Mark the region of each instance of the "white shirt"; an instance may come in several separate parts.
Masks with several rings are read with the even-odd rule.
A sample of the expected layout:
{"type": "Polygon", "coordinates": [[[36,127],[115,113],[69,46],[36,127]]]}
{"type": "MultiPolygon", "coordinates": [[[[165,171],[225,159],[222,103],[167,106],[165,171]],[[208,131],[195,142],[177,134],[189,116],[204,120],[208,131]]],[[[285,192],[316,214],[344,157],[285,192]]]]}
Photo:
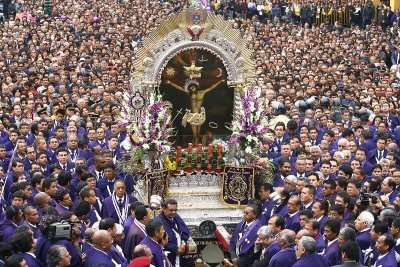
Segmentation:
{"type": "Polygon", "coordinates": [[[333,240],[328,242],[327,244],[327,248],[328,247],[336,241],[339,239],[337,238],[333,240]]]}

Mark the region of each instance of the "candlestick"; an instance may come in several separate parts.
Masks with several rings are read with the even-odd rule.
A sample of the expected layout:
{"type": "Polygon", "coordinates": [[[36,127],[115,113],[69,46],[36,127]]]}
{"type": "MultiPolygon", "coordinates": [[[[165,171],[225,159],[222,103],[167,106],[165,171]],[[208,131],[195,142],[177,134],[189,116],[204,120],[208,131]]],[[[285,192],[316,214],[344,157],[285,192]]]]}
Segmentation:
{"type": "Polygon", "coordinates": [[[202,144],[198,144],[197,147],[197,157],[196,168],[196,172],[200,173],[202,168],[202,152],[203,152],[202,148],[202,144]]]}
{"type": "Polygon", "coordinates": [[[175,173],[176,175],[180,175],[181,171],[181,159],[182,147],[178,146],[177,148],[176,161],[176,168],[175,173]]]}
{"type": "Polygon", "coordinates": [[[209,144],[208,147],[207,164],[207,172],[210,173],[212,172],[212,168],[213,152],[213,144],[209,144]]]}
{"type": "Polygon", "coordinates": [[[186,173],[192,173],[192,143],[190,143],[188,144],[187,153],[187,160],[186,169],[186,173]]]}
{"type": "Polygon", "coordinates": [[[222,171],[222,145],[218,145],[217,150],[217,162],[216,173],[220,174],[222,171]]]}

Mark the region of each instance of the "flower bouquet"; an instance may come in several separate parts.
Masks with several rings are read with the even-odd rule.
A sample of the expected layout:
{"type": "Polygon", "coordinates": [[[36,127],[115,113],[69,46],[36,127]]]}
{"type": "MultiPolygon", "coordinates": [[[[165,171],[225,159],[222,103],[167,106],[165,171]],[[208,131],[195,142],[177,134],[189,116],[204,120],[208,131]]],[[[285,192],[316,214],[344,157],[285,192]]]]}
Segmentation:
{"type": "Polygon", "coordinates": [[[132,92],[128,89],[124,97],[123,110],[123,121],[129,134],[132,147],[129,152],[130,154],[130,160],[129,164],[123,164],[125,171],[143,171],[149,169],[161,169],[163,164],[161,158],[167,154],[171,148],[171,142],[169,141],[173,128],[170,123],[171,121],[171,105],[163,100],[161,95],[157,89],[149,90],[148,96],[146,101],[137,97],[137,92],[132,92]],[[133,108],[142,106],[141,109],[133,108]],[[132,94],[135,96],[131,98],[132,94]],[[141,101],[143,103],[137,103],[141,101]]]}

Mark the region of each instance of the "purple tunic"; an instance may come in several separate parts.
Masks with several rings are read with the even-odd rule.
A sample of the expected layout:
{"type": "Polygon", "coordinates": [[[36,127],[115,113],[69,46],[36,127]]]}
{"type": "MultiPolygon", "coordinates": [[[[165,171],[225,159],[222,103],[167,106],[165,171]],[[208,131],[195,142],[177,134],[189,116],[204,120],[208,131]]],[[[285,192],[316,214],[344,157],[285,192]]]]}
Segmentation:
{"type": "Polygon", "coordinates": [[[176,257],[177,255],[176,253],[178,248],[181,244],[177,244],[177,239],[175,233],[176,232],[180,235],[181,239],[181,240],[186,242],[189,238],[190,234],[189,229],[181,218],[177,213],[173,219],[173,220],[168,219],[164,214],[165,213],[162,213],[156,217],[161,220],[163,222],[165,230],[168,234],[169,239],[167,244],[164,248],[165,251],[169,251],[168,258],[172,265],[174,266],[176,261],[176,257]]]}
{"type": "Polygon", "coordinates": [[[337,240],[333,242],[333,243],[326,247],[323,253],[323,255],[328,262],[330,266],[340,264],[341,260],[341,250],[337,240]]]}
{"type": "Polygon", "coordinates": [[[395,252],[394,250],[390,250],[383,258],[377,260],[375,264],[376,267],[396,267],[398,266],[396,260],[395,252]]]}
{"type": "Polygon", "coordinates": [[[330,266],[326,259],[323,257],[317,254],[311,254],[300,257],[298,260],[293,266],[294,267],[308,267],[313,266],[324,267],[328,267],[330,266]]]}
{"type": "Polygon", "coordinates": [[[147,236],[144,228],[138,223],[136,219],[129,229],[128,233],[126,234],[125,243],[124,241],[123,251],[128,261],[132,259],[133,251],[136,246],[147,236]]]}
{"type": "Polygon", "coordinates": [[[167,266],[166,263],[167,262],[165,258],[166,258],[162,249],[160,245],[154,241],[154,240],[147,236],[140,242],[140,244],[147,245],[150,249],[152,251],[153,257],[150,263],[157,267],[163,267],[167,266]]]}
{"type": "Polygon", "coordinates": [[[299,213],[298,211],[295,215],[291,216],[290,217],[288,213],[285,217],[286,227],[286,229],[292,230],[297,233],[300,229],[301,228],[300,223],[299,213]]]}
{"type": "Polygon", "coordinates": [[[89,256],[86,259],[83,266],[86,267],[91,267],[95,265],[100,265],[106,267],[114,267],[115,265],[112,261],[112,259],[110,255],[109,255],[105,252],[99,250],[93,247],[92,248],[88,253],[89,256]]]}
{"type": "Polygon", "coordinates": [[[361,251],[364,250],[368,249],[370,247],[374,247],[375,243],[372,239],[370,233],[370,229],[368,229],[360,233],[356,236],[356,241],[358,244],[360,249],[360,262],[364,262],[364,255],[361,251]]]}
{"type": "Polygon", "coordinates": [[[268,266],[271,267],[291,267],[296,263],[297,259],[295,251],[293,247],[288,247],[283,249],[277,253],[272,257],[268,266]]]}

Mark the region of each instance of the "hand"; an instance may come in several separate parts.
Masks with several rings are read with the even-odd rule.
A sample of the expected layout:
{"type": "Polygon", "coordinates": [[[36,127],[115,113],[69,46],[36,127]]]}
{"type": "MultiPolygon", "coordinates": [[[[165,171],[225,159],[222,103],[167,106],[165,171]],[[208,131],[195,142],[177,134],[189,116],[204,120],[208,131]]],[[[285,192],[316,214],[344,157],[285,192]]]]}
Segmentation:
{"type": "Polygon", "coordinates": [[[169,84],[167,85],[171,84],[171,81],[170,80],[166,80],[166,84],[169,84]]]}
{"type": "Polygon", "coordinates": [[[233,260],[232,258],[232,262],[233,264],[231,266],[235,265],[236,267],[238,264],[238,258],[234,258],[233,260]]]}
{"type": "Polygon", "coordinates": [[[234,265],[227,259],[224,259],[224,267],[230,267],[234,265]]]}
{"type": "Polygon", "coordinates": [[[177,254],[176,252],[177,255],[181,255],[185,253],[185,246],[184,245],[180,245],[182,246],[178,247],[177,254]]]}

